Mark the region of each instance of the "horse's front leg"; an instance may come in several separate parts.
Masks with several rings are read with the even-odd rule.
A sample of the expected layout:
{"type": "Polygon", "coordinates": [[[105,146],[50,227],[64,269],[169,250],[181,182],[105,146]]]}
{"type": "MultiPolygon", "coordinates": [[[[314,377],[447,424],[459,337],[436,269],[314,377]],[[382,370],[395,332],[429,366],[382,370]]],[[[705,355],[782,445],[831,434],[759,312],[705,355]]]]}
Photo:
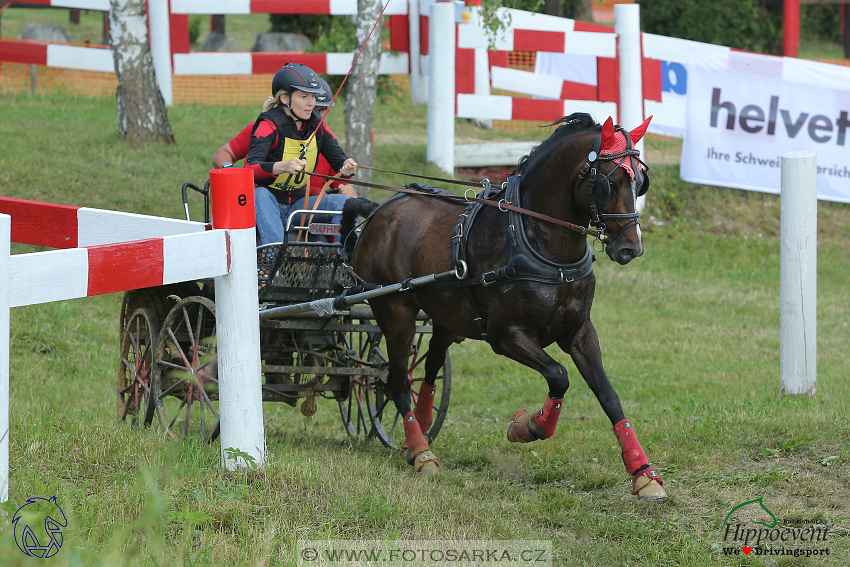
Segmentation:
{"type": "MultiPolygon", "coordinates": [[[[553,359],[545,352],[536,339],[527,330],[516,327],[509,327],[495,336],[491,333],[491,346],[495,352],[508,357],[539,372],[547,381],[549,388],[547,398],[540,410],[533,414],[524,409],[515,412],[509,425],[507,436],[509,441],[525,443],[553,437],[560,414],[564,395],[570,385],[566,368],[553,359]]],[[[487,327],[501,328],[500,326],[491,324],[487,327]]]]}
{"type": "Polygon", "coordinates": [[[633,477],[633,494],[645,499],[661,499],[667,497],[662,487],[663,482],[656,470],[649,465],[648,459],[636,436],[633,428],[624,415],[620,401],[603,368],[601,351],[597,334],[589,318],[582,326],[569,344],[558,343],[564,351],[570,354],[577,368],[597,398],[614,427],[614,432],[622,451],[623,462],[628,473],[633,477]]]}

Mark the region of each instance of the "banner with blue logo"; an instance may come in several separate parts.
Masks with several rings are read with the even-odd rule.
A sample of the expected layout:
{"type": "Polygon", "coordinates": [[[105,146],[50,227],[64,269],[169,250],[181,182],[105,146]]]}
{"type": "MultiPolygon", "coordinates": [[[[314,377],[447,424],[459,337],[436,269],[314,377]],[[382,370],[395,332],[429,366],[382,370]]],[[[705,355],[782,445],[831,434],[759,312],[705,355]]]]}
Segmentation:
{"type": "Polygon", "coordinates": [[[818,199],[850,203],[850,68],[810,61],[734,51],[704,44],[691,44],[688,68],[686,133],[684,138],[681,167],[681,178],[689,182],[774,193],[780,193],[781,154],[810,149],[818,154],[818,199]]]}

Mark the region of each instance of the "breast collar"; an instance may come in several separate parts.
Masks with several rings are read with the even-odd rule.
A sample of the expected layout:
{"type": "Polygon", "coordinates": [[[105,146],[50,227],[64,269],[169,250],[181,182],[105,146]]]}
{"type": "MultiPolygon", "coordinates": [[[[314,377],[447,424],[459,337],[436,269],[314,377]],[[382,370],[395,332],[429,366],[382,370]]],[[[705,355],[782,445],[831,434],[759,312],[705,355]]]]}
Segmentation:
{"type": "MultiPolygon", "coordinates": [[[[514,281],[531,281],[548,284],[560,284],[572,282],[586,277],[592,273],[593,254],[589,242],[581,260],[574,263],[562,264],[549,260],[536,251],[528,240],[525,230],[523,214],[508,210],[508,234],[511,246],[509,259],[505,266],[484,272],[479,277],[467,279],[468,269],[466,259],[467,239],[474,222],[485,205],[474,203],[467,207],[460,216],[452,237],[453,253],[453,260],[458,278],[468,285],[475,285],[479,283],[485,286],[501,285],[514,281]]],[[[493,191],[488,185],[477,197],[496,201],[502,196],[510,204],[519,204],[519,188],[521,176],[509,174],[507,184],[500,191],[493,191]]]]}

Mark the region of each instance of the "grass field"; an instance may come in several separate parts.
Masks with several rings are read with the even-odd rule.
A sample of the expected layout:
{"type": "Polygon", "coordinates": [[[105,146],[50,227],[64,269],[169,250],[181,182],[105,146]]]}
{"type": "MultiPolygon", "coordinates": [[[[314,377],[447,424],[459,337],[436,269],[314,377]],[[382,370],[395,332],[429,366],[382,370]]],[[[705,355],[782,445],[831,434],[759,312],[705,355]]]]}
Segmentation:
{"type": "MultiPolygon", "coordinates": [[[[555,566],[846,566],[850,561],[850,404],[849,309],[846,289],[850,248],[850,206],[820,202],[818,236],[818,395],[803,399],[779,398],[779,197],[689,184],[678,179],[679,141],[649,137],[646,151],[654,178],[643,220],[647,254],[626,267],[602,259],[594,265],[598,281],[593,317],[600,336],[607,370],[650,459],[666,479],[667,501],[642,503],[633,498],[610,424],[566,355],[550,350],[569,369],[572,380],[555,438],[521,447],[505,441],[506,424],[516,409],[537,409],[546,396],[545,382],[531,371],[493,353],[485,343],[468,341],[452,348],[453,390],[447,422],[433,446],[444,472],[433,479],[417,478],[399,456],[376,443],[351,441],[344,434],[335,402],[322,400],[312,419],[283,404],[264,404],[269,460],[264,470],[229,473],[218,468],[220,445],[172,444],[155,431],[116,424],[114,398],[120,294],[15,309],[12,313],[10,501],[0,511],[0,565],[40,565],[40,560],[27,558],[16,548],[10,517],[30,496],[57,497],[68,518],[63,547],[51,565],[295,565],[296,542],[315,539],[551,540],[555,566]],[[824,519],[830,526],[829,556],[805,558],[723,556],[723,521],[736,505],[758,498],[780,519],[824,519]]],[[[179,186],[204,179],[213,151],[255,116],[256,108],[174,107],[169,112],[177,143],[171,146],[135,145],[118,138],[113,100],[0,94],[0,193],[4,196],[180,218],[179,186]]],[[[377,167],[437,174],[424,164],[425,120],[423,108],[401,103],[378,106],[376,123],[377,167]]],[[[458,138],[499,139],[507,134],[478,131],[459,120],[458,138]]],[[[343,134],[342,111],[330,114],[333,130],[343,134]]],[[[378,174],[374,181],[397,186],[403,179],[378,174]]],[[[200,216],[200,202],[192,202],[194,219],[200,216]]],[[[33,248],[13,245],[15,253],[33,248]]]]}

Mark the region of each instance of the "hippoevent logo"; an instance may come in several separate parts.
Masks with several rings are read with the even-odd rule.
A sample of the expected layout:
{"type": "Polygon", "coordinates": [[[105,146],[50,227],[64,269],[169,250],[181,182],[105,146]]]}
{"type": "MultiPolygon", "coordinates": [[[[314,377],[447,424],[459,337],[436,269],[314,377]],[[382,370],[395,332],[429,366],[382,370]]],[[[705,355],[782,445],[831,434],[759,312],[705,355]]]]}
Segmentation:
{"type": "Polygon", "coordinates": [[[793,518],[780,520],[764,505],[762,497],[736,505],[728,514],[723,523],[723,542],[722,547],[724,555],[784,556],[805,557],[829,555],[829,547],[820,547],[829,540],[829,526],[827,520],[793,518]]]}
{"type": "Polygon", "coordinates": [[[50,558],[58,552],[63,543],[62,528],[67,527],[67,520],[61,508],[56,501],[56,495],[49,499],[36,497],[28,499],[16,512],[12,521],[16,543],[21,551],[28,556],[40,558],[50,558]]]}

